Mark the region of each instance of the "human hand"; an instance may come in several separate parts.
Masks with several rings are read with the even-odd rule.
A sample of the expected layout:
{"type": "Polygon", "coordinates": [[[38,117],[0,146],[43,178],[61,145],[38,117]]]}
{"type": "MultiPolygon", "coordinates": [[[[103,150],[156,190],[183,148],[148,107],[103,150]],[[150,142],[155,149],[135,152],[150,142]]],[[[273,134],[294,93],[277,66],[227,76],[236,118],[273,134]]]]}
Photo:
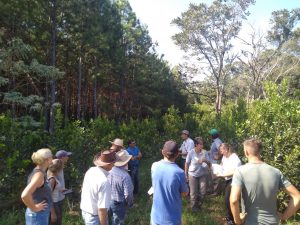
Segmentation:
{"type": "Polygon", "coordinates": [[[45,210],[48,206],[48,204],[45,200],[40,203],[36,204],[35,205],[35,209],[32,211],[36,212],[39,212],[45,210]]]}
{"type": "Polygon", "coordinates": [[[247,213],[240,213],[240,217],[238,221],[235,221],[235,224],[237,225],[241,225],[245,223],[245,218],[246,220],[247,213]]]}

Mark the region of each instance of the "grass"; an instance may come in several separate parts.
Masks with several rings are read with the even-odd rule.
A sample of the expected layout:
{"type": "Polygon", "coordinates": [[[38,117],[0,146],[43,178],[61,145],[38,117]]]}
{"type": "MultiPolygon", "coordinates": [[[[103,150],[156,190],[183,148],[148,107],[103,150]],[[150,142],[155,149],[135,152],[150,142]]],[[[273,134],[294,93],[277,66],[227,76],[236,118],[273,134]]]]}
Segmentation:
{"type": "MultiPolygon", "coordinates": [[[[140,193],[136,198],[134,207],[129,210],[127,216],[125,225],[150,225],[150,214],[152,203],[152,199],[148,196],[147,191],[151,187],[150,170],[152,161],[148,160],[144,160],[141,165],[140,174],[140,193]]],[[[187,197],[183,202],[183,206],[182,225],[222,225],[222,218],[224,215],[225,210],[223,202],[223,197],[219,196],[214,198],[207,198],[202,206],[202,210],[197,213],[192,213],[189,207],[187,197]]],[[[64,214],[63,225],[84,225],[80,215],[80,212],[78,200],[73,204],[71,200],[67,200],[65,206],[66,211],[64,214]]],[[[1,213],[0,218],[0,225],[24,225],[24,209],[20,209],[7,212],[1,213]]],[[[300,225],[300,221],[292,220],[286,223],[288,225],[300,225]]]]}

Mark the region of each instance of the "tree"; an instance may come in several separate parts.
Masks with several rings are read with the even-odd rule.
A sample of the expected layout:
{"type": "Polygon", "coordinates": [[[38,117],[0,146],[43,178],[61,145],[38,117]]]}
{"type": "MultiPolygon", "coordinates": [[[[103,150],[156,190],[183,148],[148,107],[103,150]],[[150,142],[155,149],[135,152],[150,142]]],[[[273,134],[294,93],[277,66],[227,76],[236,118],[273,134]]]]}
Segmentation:
{"type": "Polygon", "coordinates": [[[202,3],[198,5],[191,4],[188,10],[179,17],[173,20],[173,23],[182,31],[173,36],[175,43],[181,47],[186,52],[191,54],[191,58],[195,58],[200,63],[206,62],[204,66],[200,66],[201,72],[213,81],[213,87],[216,93],[215,103],[215,107],[217,115],[221,116],[222,99],[225,88],[228,75],[228,71],[226,71],[226,65],[231,65],[236,58],[236,55],[231,53],[232,46],[232,40],[237,37],[242,25],[242,21],[246,18],[247,14],[246,10],[250,4],[255,2],[251,0],[233,1],[226,1],[216,0],[209,6],[206,4],[202,3]]]}

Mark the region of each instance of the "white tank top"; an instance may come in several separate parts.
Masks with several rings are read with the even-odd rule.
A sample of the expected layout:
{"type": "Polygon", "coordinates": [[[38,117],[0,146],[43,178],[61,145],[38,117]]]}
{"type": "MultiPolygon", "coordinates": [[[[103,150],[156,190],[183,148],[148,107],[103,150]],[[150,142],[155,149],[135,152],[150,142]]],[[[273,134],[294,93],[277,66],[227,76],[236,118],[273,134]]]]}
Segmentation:
{"type": "MultiPolygon", "coordinates": [[[[54,178],[56,182],[56,184],[54,190],[50,189],[52,190],[52,199],[55,204],[56,202],[60,201],[59,197],[61,193],[62,189],[62,186],[60,182],[56,177],[52,176],[53,177],[49,177],[48,180],[51,180],[49,179],[54,178]]],[[[49,184],[50,186],[50,181],[49,184]]]]}

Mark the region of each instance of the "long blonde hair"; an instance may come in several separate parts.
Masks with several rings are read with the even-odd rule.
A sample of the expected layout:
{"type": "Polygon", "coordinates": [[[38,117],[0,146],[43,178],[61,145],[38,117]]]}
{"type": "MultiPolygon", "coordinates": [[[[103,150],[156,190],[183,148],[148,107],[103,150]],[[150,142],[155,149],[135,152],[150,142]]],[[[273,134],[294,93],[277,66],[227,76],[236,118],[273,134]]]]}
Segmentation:
{"type": "Polygon", "coordinates": [[[40,149],[33,153],[31,158],[34,164],[39,165],[43,164],[47,159],[52,157],[52,153],[50,149],[46,148],[42,148],[44,149],[40,149]]]}

